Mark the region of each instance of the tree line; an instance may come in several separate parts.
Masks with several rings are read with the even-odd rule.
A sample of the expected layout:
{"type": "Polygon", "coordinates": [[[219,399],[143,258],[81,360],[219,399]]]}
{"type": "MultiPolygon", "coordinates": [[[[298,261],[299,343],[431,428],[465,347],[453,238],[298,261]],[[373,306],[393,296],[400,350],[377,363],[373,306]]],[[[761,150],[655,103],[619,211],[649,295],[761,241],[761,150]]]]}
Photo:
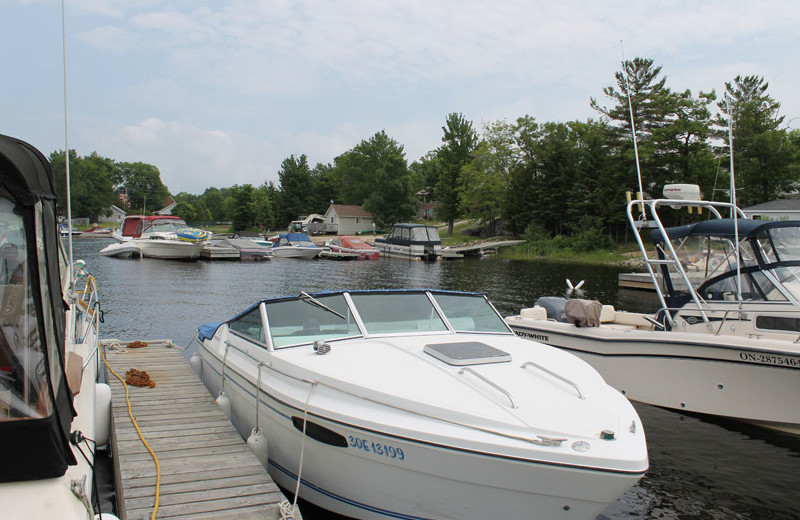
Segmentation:
{"type": "MultiPolygon", "coordinates": [[[[627,191],[639,191],[631,125],[632,112],[644,189],[647,195],[658,197],[666,183],[699,184],[705,199],[728,201],[729,169],[728,127],[732,125],[738,203],[743,207],[767,201],[795,191],[800,175],[800,131],[786,129],[779,104],[768,92],[768,82],[760,76],[736,76],[718,97],[717,92],[672,91],[661,68],[650,59],[638,58],[624,62],[600,100],[593,97],[588,101],[598,116],[582,121],[540,123],[532,116],[484,123],[480,131],[460,113],[449,113],[442,127],[442,145],[409,165],[402,145],[381,130],[335,158],[332,164],[309,164],[307,155],[291,156],[281,162],[278,185],[269,182],[206,189],[200,196],[183,192],[173,196],[178,205],[173,212],[190,222],[232,222],[234,230],[283,227],[299,215],[324,212],[331,202],[360,205],[372,212],[379,227],[415,218],[418,191],[428,191],[437,202],[435,218],[447,222],[450,234],[457,218],[474,218],[489,236],[502,232],[529,236],[569,236],[584,242],[586,248],[602,247],[619,238],[627,229],[624,211],[627,191]]],[[[126,192],[132,211],[160,209],[169,194],[154,166],[138,163],[119,163],[96,155],[78,157],[71,151],[73,215],[96,217],[126,192]]],[[[53,152],[50,160],[63,184],[64,152],[53,152]]]]}

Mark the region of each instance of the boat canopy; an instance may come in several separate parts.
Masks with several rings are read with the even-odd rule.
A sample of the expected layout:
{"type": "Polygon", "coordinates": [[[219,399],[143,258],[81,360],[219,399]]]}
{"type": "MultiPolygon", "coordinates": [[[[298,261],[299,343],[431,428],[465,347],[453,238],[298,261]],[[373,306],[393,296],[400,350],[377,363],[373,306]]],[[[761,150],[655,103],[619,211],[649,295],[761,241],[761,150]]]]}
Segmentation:
{"type": "Polygon", "coordinates": [[[394,224],[390,233],[384,241],[401,245],[407,245],[430,244],[437,245],[442,243],[438,233],[438,229],[434,226],[430,226],[421,224],[401,223],[394,224]]]}
{"type": "MultiPolygon", "coordinates": [[[[308,344],[319,340],[330,341],[365,336],[408,334],[440,334],[454,332],[509,334],[510,330],[502,318],[482,293],[418,289],[399,289],[395,290],[373,290],[331,291],[287,297],[261,300],[226,322],[230,331],[257,343],[278,348],[308,344]],[[260,308],[263,303],[267,316],[266,325],[262,322],[260,308]]],[[[211,323],[198,327],[198,340],[212,338],[221,324],[211,323]]]]}
{"type": "MultiPolygon", "coordinates": [[[[666,233],[670,240],[678,239],[693,236],[714,236],[732,238],[736,235],[736,224],[733,218],[722,218],[702,221],[682,226],[666,228],[666,233]]],[[[738,219],[738,233],[740,240],[767,232],[774,229],[790,227],[800,228],[800,221],[770,221],[746,219],[738,219]]],[[[651,237],[654,243],[662,242],[664,238],[658,229],[654,229],[651,233],[651,237]]]]}
{"type": "Polygon", "coordinates": [[[71,423],[75,413],[65,374],[65,313],[67,306],[63,299],[59,263],[62,254],[56,216],[56,195],[51,167],[46,158],[30,144],[5,136],[0,136],[0,298],[2,305],[0,312],[0,437],[6,445],[0,471],[0,482],[31,480],[57,477],[65,474],[67,465],[76,463],[68,442],[71,423]]]}

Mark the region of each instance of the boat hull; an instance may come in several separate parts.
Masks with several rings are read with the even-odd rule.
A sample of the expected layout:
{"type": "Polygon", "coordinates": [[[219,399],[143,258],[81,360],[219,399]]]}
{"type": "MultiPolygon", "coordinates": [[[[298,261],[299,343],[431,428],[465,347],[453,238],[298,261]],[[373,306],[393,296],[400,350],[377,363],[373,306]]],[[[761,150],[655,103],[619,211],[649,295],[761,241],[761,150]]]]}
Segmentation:
{"type": "MultiPolygon", "coordinates": [[[[232,404],[232,421],[245,437],[257,423],[265,432],[269,445],[268,471],[277,483],[293,493],[300,472],[302,483],[299,496],[320,507],[352,518],[365,519],[456,519],[463,520],[492,518],[585,519],[594,517],[641,478],[643,471],[609,471],[506,456],[476,449],[471,445],[427,440],[424,432],[401,433],[362,427],[315,413],[305,416],[302,402],[306,397],[312,402],[326,399],[321,393],[308,398],[309,385],[303,383],[301,400],[293,405],[267,382],[275,375],[261,377],[257,419],[255,409],[256,383],[228,364],[225,369],[225,392],[232,404]],[[307,420],[305,440],[302,433],[304,416],[307,420]],[[300,469],[301,452],[304,465],[300,469]]],[[[203,382],[214,395],[222,388],[222,359],[201,345],[203,382]]]]}
{"type": "Polygon", "coordinates": [[[441,248],[437,246],[412,245],[408,246],[402,245],[392,244],[376,240],[375,247],[380,253],[380,255],[388,257],[433,261],[441,259],[441,248]]]}
{"type": "Polygon", "coordinates": [[[272,256],[279,258],[288,258],[311,259],[315,258],[321,250],[321,248],[300,247],[284,246],[272,247],[272,256]]]}
{"type": "Polygon", "coordinates": [[[519,336],[567,350],[592,365],[610,385],[624,393],[629,399],[677,410],[727,417],[793,433],[800,433],[800,408],[786,406],[784,398],[800,394],[800,347],[784,341],[765,339],[755,341],[745,337],[691,333],[617,329],[605,327],[577,327],[568,323],[513,316],[506,321],[519,336]]]}
{"type": "Polygon", "coordinates": [[[193,261],[198,259],[202,250],[206,242],[192,242],[180,240],[152,239],[136,239],[132,241],[140,248],[143,257],[150,258],[181,260],[193,261]]]}
{"type": "Polygon", "coordinates": [[[137,258],[141,257],[141,251],[138,246],[131,241],[125,241],[127,242],[114,243],[107,246],[99,251],[99,255],[121,258],[137,258]]]}

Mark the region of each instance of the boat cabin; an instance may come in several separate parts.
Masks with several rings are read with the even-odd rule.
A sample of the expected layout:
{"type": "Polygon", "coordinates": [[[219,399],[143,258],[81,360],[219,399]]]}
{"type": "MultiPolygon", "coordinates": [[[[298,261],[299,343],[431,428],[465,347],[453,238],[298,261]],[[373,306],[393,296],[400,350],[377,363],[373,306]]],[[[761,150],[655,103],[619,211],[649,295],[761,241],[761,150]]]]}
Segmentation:
{"type": "Polygon", "coordinates": [[[158,233],[174,233],[181,229],[187,227],[186,222],[180,217],[168,215],[153,215],[149,216],[135,215],[125,217],[121,225],[120,229],[122,237],[140,238],[143,234],[158,233]]]}

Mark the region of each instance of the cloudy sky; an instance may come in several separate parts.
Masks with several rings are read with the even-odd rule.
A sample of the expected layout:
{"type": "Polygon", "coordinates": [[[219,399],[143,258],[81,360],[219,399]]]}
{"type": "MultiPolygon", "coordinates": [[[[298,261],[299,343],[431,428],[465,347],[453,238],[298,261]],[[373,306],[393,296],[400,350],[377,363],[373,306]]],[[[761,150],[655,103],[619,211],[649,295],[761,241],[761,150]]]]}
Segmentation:
{"type": "MultiPolygon", "coordinates": [[[[646,57],[661,65],[672,90],[721,91],[737,74],[765,76],[790,128],[800,128],[800,5],[796,0],[724,1],[512,0],[260,0],[66,0],[68,115],[71,146],[82,156],[93,152],[120,161],[155,164],[170,191],[200,194],[206,188],[276,180],[282,159],[306,153],[311,164],[332,162],[335,157],[382,130],[404,146],[409,163],[441,145],[442,126],[448,113],[460,112],[480,130],[484,123],[529,114],[541,122],[579,120],[597,116],[589,107],[589,97],[603,98],[602,88],[613,83],[614,72],[620,68],[622,39],[626,58],[646,57]]],[[[64,149],[64,120],[61,14],[60,0],[0,0],[0,132],[31,142],[46,154],[64,149]]]]}

